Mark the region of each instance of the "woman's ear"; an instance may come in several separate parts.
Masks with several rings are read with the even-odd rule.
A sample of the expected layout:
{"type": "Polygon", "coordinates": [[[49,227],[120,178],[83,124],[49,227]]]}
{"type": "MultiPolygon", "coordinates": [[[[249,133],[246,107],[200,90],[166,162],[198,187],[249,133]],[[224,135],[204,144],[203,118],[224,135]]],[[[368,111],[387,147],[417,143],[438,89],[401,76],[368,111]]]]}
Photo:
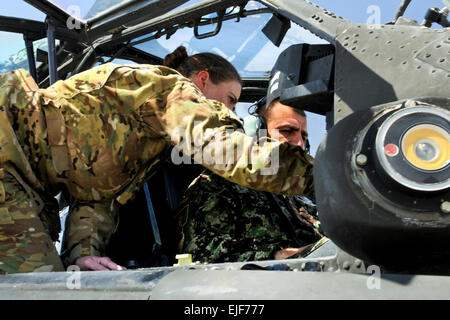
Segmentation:
{"type": "Polygon", "coordinates": [[[206,86],[207,82],[209,79],[209,72],[205,70],[201,70],[203,71],[200,71],[196,74],[192,76],[191,80],[195,83],[200,90],[203,90],[206,86]]]}

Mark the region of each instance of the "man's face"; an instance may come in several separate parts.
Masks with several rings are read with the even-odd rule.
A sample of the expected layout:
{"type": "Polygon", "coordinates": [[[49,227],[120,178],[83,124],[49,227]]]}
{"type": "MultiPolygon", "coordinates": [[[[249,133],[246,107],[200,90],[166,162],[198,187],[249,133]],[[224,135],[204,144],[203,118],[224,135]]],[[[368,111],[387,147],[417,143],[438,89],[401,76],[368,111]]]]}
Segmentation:
{"type": "Polygon", "coordinates": [[[306,118],[295,112],[293,108],[282,104],[277,101],[269,110],[266,119],[268,130],[268,135],[281,141],[287,142],[299,146],[303,149],[305,149],[305,145],[308,134],[307,131],[307,122],[306,118]]]}

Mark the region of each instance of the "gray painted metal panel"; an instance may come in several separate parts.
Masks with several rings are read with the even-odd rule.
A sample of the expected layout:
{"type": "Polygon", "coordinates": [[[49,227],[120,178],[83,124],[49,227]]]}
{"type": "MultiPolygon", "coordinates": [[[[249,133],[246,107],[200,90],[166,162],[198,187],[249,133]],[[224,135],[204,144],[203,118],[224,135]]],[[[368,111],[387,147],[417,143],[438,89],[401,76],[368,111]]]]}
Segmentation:
{"type": "Polygon", "coordinates": [[[53,300],[88,299],[92,300],[103,299],[148,299],[152,290],[160,279],[171,271],[167,268],[165,269],[153,269],[118,271],[108,271],[56,272],[13,274],[0,276],[0,300],[17,299],[38,300],[53,300]]]}
{"type": "Polygon", "coordinates": [[[67,287],[72,273],[45,273],[6,275],[1,277],[0,288],[0,300],[100,300],[104,299],[121,300],[177,300],[181,299],[192,300],[227,300],[231,299],[238,300],[246,299],[261,300],[283,300],[372,299],[450,299],[450,277],[438,276],[382,274],[380,279],[374,274],[335,272],[269,271],[227,270],[210,268],[206,270],[201,268],[192,270],[188,268],[168,268],[164,270],[146,269],[131,271],[81,272],[81,284],[79,289],[67,287]]]}
{"type": "Polygon", "coordinates": [[[272,10],[277,11],[282,15],[290,19],[294,22],[315,34],[319,37],[326,40],[332,44],[334,44],[337,31],[340,25],[348,26],[351,22],[339,16],[308,1],[302,0],[261,0],[260,2],[272,9],[272,10]]]}
{"type": "Polygon", "coordinates": [[[450,29],[432,29],[415,26],[393,25],[372,26],[363,24],[355,24],[350,27],[340,30],[336,38],[334,120],[335,123],[346,116],[355,111],[397,100],[410,98],[431,96],[438,97],[448,97],[450,84],[450,29]]]}
{"type": "Polygon", "coordinates": [[[268,300],[298,300],[345,299],[357,300],[364,299],[387,299],[391,300],[406,299],[450,299],[450,277],[436,276],[384,275],[378,281],[375,275],[363,274],[321,272],[256,271],[215,270],[207,272],[200,270],[177,270],[163,278],[153,290],[151,300],[166,299],[186,299],[193,300],[202,299],[237,300],[241,299],[268,300]]]}

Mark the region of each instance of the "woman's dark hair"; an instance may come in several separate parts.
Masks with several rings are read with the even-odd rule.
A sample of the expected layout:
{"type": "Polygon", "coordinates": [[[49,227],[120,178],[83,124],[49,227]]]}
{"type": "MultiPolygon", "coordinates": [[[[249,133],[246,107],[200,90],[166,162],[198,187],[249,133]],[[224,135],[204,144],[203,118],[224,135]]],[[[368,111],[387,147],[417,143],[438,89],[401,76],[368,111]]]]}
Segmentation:
{"type": "Polygon", "coordinates": [[[226,81],[234,80],[242,84],[242,80],[239,74],[232,64],[227,60],[220,56],[212,53],[201,53],[189,56],[188,56],[185,46],[180,46],[169,54],[165,56],[163,65],[179,71],[184,76],[188,78],[197,73],[203,70],[208,71],[211,81],[216,84],[226,81]]]}

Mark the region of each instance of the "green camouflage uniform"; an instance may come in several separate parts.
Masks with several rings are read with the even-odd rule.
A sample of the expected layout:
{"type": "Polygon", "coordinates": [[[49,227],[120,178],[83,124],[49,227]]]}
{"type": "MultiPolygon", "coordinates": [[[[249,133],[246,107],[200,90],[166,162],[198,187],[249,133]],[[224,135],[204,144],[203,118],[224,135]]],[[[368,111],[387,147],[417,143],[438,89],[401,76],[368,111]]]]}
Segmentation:
{"type": "Polygon", "coordinates": [[[212,173],[205,173],[195,179],[188,189],[177,216],[181,232],[179,249],[180,253],[190,253],[195,261],[214,263],[227,262],[264,260],[274,259],[274,254],[281,249],[306,247],[296,257],[306,254],[313,244],[320,240],[322,236],[319,223],[314,206],[309,206],[304,200],[297,196],[276,196],[270,193],[252,190],[226,180],[212,173]]]}
{"type": "MultiPolygon", "coordinates": [[[[125,204],[141,186],[167,146],[178,146],[186,156],[198,157],[200,150],[209,150],[210,154],[232,150],[235,157],[231,164],[221,165],[213,157],[205,161],[200,158],[204,166],[225,178],[251,188],[279,193],[312,193],[312,161],[297,148],[284,143],[267,140],[262,146],[254,145],[252,139],[241,132],[242,122],[221,103],[206,99],[192,82],[170,68],[149,65],[123,66],[105,64],[59,82],[46,89],[38,89],[30,75],[22,69],[0,76],[0,165],[8,180],[0,180],[0,248],[4,248],[0,257],[0,272],[24,272],[51,265],[45,256],[51,255],[42,251],[42,244],[33,251],[34,243],[38,236],[18,233],[10,236],[8,231],[21,222],[23,231],[39,215],[45,229],[53,236],[57,228],[58,212],[49,205],[48,198],[66,187],[74,201],[67,216],[63,247],[66,266],[81,256],[104,254],[105,246],[117,226],[118,204],[125,204]],[[279,151],[280,164],[276,174],[267,175],[262,172],[272,165],[271,156],[274,151],[279,151]],[[15,262],[8,262],[8,268],[2,268],[6,261],[5,255],[18,257],[15,262]],[[18,188],[26,193],[26,203],[18,199],[18,188]],[[21,266],[28,259],[33,261],[28,267],[21,266]],[[21,250],[25,247],[30,249],[26,252],[21,250]]],[[[29,227],[37,232],[42,237],[42,232],[35,227],[29,227]]]]}

